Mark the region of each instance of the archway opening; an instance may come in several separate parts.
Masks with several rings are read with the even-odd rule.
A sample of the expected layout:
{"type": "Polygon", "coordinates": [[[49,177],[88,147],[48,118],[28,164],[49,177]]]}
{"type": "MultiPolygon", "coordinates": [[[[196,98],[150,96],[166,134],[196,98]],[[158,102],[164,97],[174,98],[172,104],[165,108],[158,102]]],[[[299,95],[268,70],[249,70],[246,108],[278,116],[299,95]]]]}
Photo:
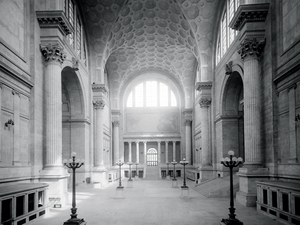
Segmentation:
{"type": "Polygon", "coordinates": [[[154,148],[150,148],[147,152],[147,166],[157,166],[158,164],[158,153],[156,149],[154,148]]]}

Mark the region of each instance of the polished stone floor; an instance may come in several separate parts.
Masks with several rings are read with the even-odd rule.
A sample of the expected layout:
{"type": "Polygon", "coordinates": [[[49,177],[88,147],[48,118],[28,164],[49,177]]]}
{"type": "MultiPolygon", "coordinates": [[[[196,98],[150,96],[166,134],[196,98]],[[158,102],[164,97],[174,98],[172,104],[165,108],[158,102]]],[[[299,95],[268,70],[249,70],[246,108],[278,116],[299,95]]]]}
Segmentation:
{"type": "MultiPolygon", "coordinates": [[[[192,189],[196,185],[190,181],[186,181],[189,187],[189,197],[181,197],[181,188],[172,187],[172,180],[141,180],[134,180],[132,189],[127,187],[127,180],[123,180],[124,190],[124,198],[117,198],[116,189],[118,182],[109,183],[108,187],[102,188],[95,188],[91,185],[84,188],[78,188],[77,195],[78,218],[84,218],[88,225],[202,225],[219,224],[222,218],[228,218],[229,198],[207,198],[192,189]]],[[[283,223],[257,212],[255,208],[245,207],[235,202],[237,218],[246,225],[282,225],[283,223]]],[[[59,209],[50,209],[48,214],[32,221],[30,225],[62,225],[69,217],[71,204],[59,209]]],[[[182,186],[182,179],[178,179],[178,186],[182,186]]]]}

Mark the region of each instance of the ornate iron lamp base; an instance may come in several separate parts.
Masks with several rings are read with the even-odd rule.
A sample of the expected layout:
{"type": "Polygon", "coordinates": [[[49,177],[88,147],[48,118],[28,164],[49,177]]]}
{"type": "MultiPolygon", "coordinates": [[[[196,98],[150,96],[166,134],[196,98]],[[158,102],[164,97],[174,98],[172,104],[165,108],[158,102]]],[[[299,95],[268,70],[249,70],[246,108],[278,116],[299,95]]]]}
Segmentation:
{"type": "Polygon", "coordinates": [[[72,218],[70,219],[63,223],[65,224],[62,225],[86,225],[87,223],[87,222],[83,220],[85,219],[74,218],[72,218]]]}
{"type": "Polygon", "coordinates": [[[226,219],[222,219],[222,222],[221,220],[220,225],[243,225],[243,222],[242,222],[237,219],[233,219],[230,218],[226,219]]]}

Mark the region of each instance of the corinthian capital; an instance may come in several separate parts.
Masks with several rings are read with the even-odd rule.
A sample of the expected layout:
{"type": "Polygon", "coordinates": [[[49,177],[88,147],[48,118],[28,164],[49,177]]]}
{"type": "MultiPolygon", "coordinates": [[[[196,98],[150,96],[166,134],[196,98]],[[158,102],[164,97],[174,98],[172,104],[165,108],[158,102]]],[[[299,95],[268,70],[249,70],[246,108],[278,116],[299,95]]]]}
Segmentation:
{"type": "Polygon", "coordinates": [[[120,123],[120,121],[116,121],[118,120],[114,121],[113,122],[113,126],[115,127],[119,127],[120,123]]]}
{"type": "Polygon", "coordinates": [[[241,56],[241,59],[244,60],[249,57],[255,58],[258,59],[261,55],[262,52],[265,45],[265,41],[259,41],[255,38],[251,39],[246,38],[245,40],[241,42],[238,52],[241,56]]]}
{"type": "Polygon", "coordinates": [[[200,108],[207,107],[209,107],[211,103],[211,98],[201,98],[199,101],[200,108]]]}
{"type": "Polygon", "coordinates": [[[97,109],[104,109],[105,105],[105,102],[102,100],[97,100],[93,101],[94,108],[97,109]]]}
{"type": "Polygon", "coordinates": [[[66,54],[63,51],[63,47],[58,44],[53,44],[55,45],[49,44],[47,45],[40,45],[40,48],[41,52],[45,59],[45,62],[54,61],[59,63],[62,64],[66,58],[66,54]]]}

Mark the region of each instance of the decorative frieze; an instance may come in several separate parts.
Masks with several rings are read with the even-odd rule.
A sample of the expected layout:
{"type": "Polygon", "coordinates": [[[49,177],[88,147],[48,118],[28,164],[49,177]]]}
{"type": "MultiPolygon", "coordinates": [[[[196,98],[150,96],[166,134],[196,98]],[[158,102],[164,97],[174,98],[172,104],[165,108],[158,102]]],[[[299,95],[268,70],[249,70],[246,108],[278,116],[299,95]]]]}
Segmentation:
{"type": "Polygon", "coordinates": [[[200,108],[206,107],[206,108],[210,106],[211,102],[211,98],[201,98],[199,101],[200,108]]]}
{"type": "Polygon", "coordinates": [[[92,86],[93,93],[94,92],[98,92],[107,93],[108,91],[108,87],[104,84],[97,84],[93,83],[92,86]]]}
{"type": "Polygon", "coordinates": [[[200,91],[205,90],[211,90],[212,86],[212,82],[197,82],[196,85],[196,90],[200,91]]]}
{"type": "Polygon", "coordinates": [[[250,39],[247,38],[242,41],[240,45],[240,50],[239,48],[238,52],[241,56],[241,59],[244,60],[248,57],[253,57],[257,59],[259,59],[265,45],[265,40],[261,41],[258,41],[256,38],[250,39]]]}
{"type": "Polygon", "coordinates": [[[46,45],[40,45],[40,48],[41,52],[45,59],[45,62],[54,61],[59,63],[62,64],[66,58],[66,54],[63,51],[63,47],[58,44],[50,44],[46,45]]]}
{"type": "Polygon", "coordinates": [[[93,103],[95,109],[104,109],[105,105],[105,101],[103,100],[94,100],[93,103]]]}

